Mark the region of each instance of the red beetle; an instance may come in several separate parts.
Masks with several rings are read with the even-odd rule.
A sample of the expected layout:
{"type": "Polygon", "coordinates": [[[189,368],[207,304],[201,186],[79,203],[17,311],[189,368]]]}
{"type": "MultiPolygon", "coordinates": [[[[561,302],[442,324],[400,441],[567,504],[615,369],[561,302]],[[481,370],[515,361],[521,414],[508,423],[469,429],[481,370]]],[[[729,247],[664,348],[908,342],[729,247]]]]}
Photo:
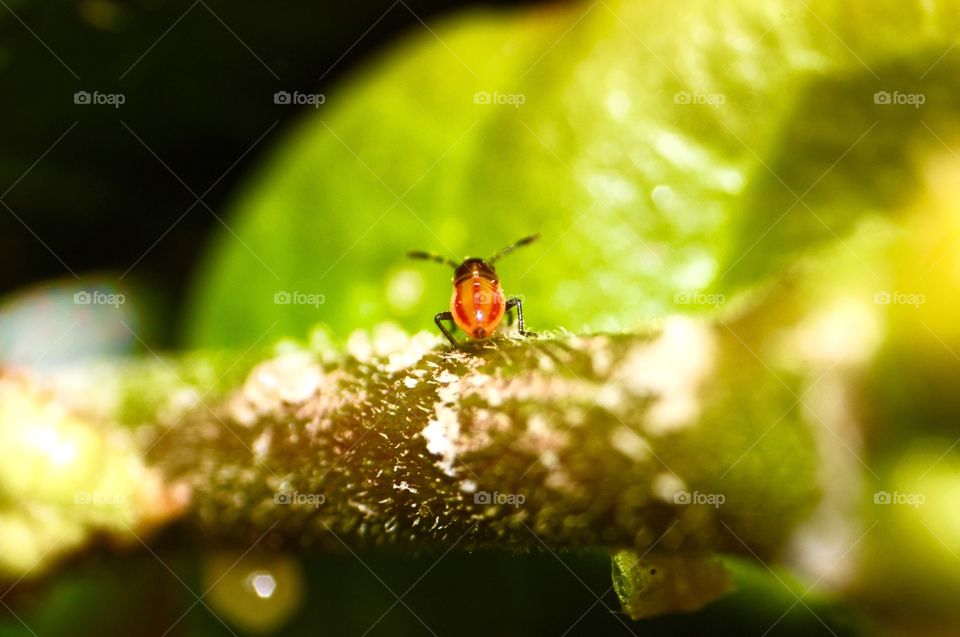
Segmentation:
{"type": "Polygon", "coordinates": [[[519,247],[529,244],[537,239],[539,235],[531,235],[508,245],[489,259],[467,258],[461,263],[428,252],[414,251],[407,253],[410,258],[430,260],[450,265],[454,268],[453,287],[449,310],[435,314],[435,323],[455,348],[459,345],[442,321],[451,321],[472,339],[483,339],[491,336],[505,315],[515,307],[517,312],[518,331],[522,335],[534,335],[525,331],[522,304],[518,297],[506,298],[493,265],[497,260],[519,247]]]}

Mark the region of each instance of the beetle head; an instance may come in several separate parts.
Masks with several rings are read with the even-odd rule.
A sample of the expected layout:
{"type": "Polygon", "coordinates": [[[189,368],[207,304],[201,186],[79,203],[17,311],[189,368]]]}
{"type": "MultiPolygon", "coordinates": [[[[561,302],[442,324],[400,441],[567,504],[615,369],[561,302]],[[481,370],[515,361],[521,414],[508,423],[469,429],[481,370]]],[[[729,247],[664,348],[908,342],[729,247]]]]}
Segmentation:
{"type": "Polygon", "coordinates": [[[459,282],[476,274],[484,278],[496,280],[497,276],[495,269],[488,261],[480,258],[467,258],[456,269],[454,275],[454,282],[459,282]]]}

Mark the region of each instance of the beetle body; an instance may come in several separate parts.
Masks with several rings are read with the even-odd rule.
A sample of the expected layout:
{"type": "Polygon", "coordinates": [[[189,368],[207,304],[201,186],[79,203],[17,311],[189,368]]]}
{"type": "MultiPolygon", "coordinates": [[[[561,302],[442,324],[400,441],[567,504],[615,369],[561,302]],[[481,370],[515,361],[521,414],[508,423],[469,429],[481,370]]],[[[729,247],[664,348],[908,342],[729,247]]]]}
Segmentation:
{"type": "Polygon", "coordinates": [[[449,311],[441,312],[435,316],[435,323],[455,348],[459,345],[442,321],[450,321],[472,339],[483,339],[492,336],[506,314],[512,318],[511,310],[516,309],[518,330],[521,335],[533,335],[525,331],[522,304],[518,297],[506,298],[493,264],[496,260],[517,248],[537,240],[537,235],[531,235],[507,246],[489,259],[468,258],[459,263],[431,253],[416,251],[407,253],[412,258],[430,260],[450,265],[454,268],[453,285],[449,311]]]}
{"type": "Polygon", "coordinates": [[[450,304],[450,312],[456,325],[470,337],[476,339],[486,338],[492,334],[505,315],[506,300],[493,266],[481,259],[467,259],[456,269],[453,281],[453,289],[450,304]]]}

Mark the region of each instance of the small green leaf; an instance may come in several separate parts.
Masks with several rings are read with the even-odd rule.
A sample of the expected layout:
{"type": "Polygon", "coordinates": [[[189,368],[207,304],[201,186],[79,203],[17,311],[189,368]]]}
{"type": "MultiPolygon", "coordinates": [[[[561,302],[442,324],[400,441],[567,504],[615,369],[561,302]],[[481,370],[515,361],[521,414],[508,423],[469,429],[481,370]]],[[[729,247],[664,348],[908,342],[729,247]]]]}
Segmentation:
{"type": "Polygon", "coordinates": [[[677,556],[650,554],[641,557],[634,551],[624,550],[614,554],[612,560],[614,587],[624,610],[633,620],[679,611],[694,611],[733,589],[732,575],[719,559],[705,557],[677,556]]]}

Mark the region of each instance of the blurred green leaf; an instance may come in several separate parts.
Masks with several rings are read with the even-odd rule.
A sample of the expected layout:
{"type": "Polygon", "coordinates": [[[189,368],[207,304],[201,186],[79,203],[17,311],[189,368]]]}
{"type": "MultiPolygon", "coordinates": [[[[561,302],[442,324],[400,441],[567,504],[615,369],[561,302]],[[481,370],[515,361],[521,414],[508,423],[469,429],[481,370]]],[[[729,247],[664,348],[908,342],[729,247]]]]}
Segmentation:
{"type": "Polygon", "coordinates": [[[639,555],[634,551],[624,550],[614,554],[612,560],[614,587],[626,613],[633,619],[637,619],[675,612],[696,610],[731,590],[733,585],[730,573],[719,559],[651,555],[647,556],[639,555]]]}
{"type": "Polygon", "coordinates": [[[957,23],[958,3],[879,3],[866,13],[839,3],[732,2],[660,5],[625,0],[538,8],[521,14],[474,13],[412,36],[343,86],[336,87],[242,196],[195,289],[194,310],[186,332],[192,345],[233,345],[255,341],[273,325],[280,334],[301,336],[316,321],[328,322],[338,334],[388,318],[411,328],[431,328],[431,316],[448,304],[448,273],[441,267],[404,261],[406,249],[432,249],[449,256],[487,255],[523,234],[540,231],[544,240],[504,261],[500,270],[508,293],[523,294],[531,327],[582,330],[629,328],[666,313],[714,311],[717,304],[696,295],[709,290],[733,297],[738,290],[763,280],[809,247],[846,235],[868,211],[890,208],[909,192],[915,178],[908,150],[915,133],[936,144],[923,127],[956,111],[958,96],[949,90],[957,56],[937,60],[948,47],[957,23]],[[923,108],[874,102],[876,91],[925,94],[923,108]],[[324,304],[276,305],[277,291],[323,295],[324,304]]]}

